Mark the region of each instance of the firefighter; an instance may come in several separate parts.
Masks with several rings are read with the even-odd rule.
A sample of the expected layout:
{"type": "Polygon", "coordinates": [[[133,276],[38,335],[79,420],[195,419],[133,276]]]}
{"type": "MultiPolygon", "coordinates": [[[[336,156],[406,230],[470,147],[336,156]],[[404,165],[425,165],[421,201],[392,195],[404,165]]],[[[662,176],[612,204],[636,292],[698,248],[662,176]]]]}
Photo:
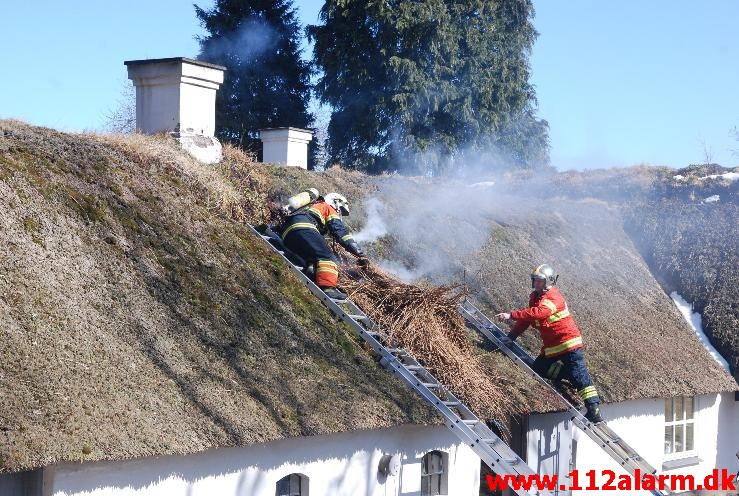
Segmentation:
{"type": "Polygon", "coordinates": [[[564,297],[555,286],[558,276],[550,265],[544,264],[537,267],[531,274],[532,290],[528,309],[513,310],[509,313],[500,313],[496,315],[498,321],[514,323],[507,337],[515,341],[529,326],[537,327],[543,342],[541,353],[534,361],[533,368],[539,375],[553,381],[567,379],[577,390],[587,409],[586,418],[594,423],[603,422],[599,407],[600,399],[584,361],[582,336],[571,315],[564,297]]]}
{"type": "Polygon", "coordinates": [[[337,289],[338,281],[338,264],[323,235],[330,233],[335,240],[351,253],[359,258],[358,263],[362,266],[367,265],[367,259],[341,219],[341,215],[349,215],[349,204],[345,197],[337,193],[331,193],[319,197],[316,191],[316,199],[290,212],[280,230],[285,246],[314,267],[314,279],[317,285],[331,298],[339,300],[346,299],[346,295],[337,289]]]}

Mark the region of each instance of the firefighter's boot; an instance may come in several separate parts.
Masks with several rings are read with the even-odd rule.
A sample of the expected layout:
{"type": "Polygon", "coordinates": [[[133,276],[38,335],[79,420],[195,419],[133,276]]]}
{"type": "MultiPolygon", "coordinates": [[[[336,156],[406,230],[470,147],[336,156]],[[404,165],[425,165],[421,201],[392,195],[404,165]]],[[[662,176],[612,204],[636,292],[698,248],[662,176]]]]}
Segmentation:
{"type": "Polygon", "coordinates": [[[328,297],[333,299],[336,300],[345,300],[347,297],[347,295],[335,288],[331,287],[332,288],[321,288],[328,297]]]}
{"type": "Polygon", "coordinates": [[[590,403],[586,405],[587,411],[585,417],[591,422],[595,424],[599,423],[604,421],[600,414],[599,403],[595,402],[594,403],[590,403]]]}

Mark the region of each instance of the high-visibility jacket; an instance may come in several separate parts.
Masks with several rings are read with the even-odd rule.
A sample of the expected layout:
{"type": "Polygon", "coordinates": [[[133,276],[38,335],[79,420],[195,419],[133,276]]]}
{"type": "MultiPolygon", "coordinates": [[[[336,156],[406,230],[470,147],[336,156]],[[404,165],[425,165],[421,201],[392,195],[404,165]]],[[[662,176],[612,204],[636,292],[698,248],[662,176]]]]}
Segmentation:
{"type": "Polygon", "coordinates": [[[523,333],[531,325],[539,330],[543,344],[541,354],[546,357],[554,357],[582,347],[582,336],[571,315],[564,297],[555,286],[540,295],[535,291],[530,294],[529,308],[511,311],[511,317],[515,322],[511,332],[511,337],[516,337],[523,333]]]}
{"type": "Polygon", "coordinates": [[[332,206],[323,201],[319,201],[300,209],[289,215],[282,227],[282,238],[285,239],[291,232],[303,229],[310,229],[318,231],[320,234],[325,235],[329,233],[345,248],[351,250],[350,246],[353,240],[350,232],[341,219],[341,217],[332,206]]]}

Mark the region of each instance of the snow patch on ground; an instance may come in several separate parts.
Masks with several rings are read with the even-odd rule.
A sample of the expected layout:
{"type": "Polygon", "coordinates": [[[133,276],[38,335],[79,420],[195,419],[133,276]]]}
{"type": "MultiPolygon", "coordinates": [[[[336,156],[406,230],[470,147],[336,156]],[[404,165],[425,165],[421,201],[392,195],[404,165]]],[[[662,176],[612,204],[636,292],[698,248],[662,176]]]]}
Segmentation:
{"type": "Polygon", "coordinates": [[[730,181],[738,180],[739,178],[739,172],[728,172],[730,173],[718,174],[710,175],[700,178],[704,179],[711,178],[709,179],[718,178],[726,179],[730,181]]]}
{"type": "Polygon", "coordinates": [[[703,331],[701,314],[692,311],[692,305],[689,303],[680,295],[677,292],[673,291],[670,296],[681,313],[704,347],[719,364],[728,372],[730,372],[729,364],[713,346],[703,331]]]}
{"type": "Polygon", "coordinates": [[[720,195],[713,195],[709,197],[708,197],[703,201],[706,203],[710,203],[719,202],[720,198],[720,195]]]}
{"type": "Polygon", "coordinates": [[[487,188],[491,187],[495,185],[495,181],[482,181],[484,182],[479,182],[473,183],[468,185],[468,187],[475,188],[487,188]]]}

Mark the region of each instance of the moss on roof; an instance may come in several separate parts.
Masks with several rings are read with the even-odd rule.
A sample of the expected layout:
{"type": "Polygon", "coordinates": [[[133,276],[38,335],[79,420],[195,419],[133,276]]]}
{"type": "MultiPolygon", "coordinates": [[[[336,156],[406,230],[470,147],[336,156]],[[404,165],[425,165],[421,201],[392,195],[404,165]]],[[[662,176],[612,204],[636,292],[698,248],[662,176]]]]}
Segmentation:
{"type": "Polygon", "coordinates": [[[238,187],[204,166],[196,164],[164,139],[136,136],[127,138],[72,135],[10,121],[0,121],[0,324],[4,336],[0,343],[0,471],[18,471],[61,461],[116,459],[153,455],[190,453],[214,447],[242,445],[288,437],[392,426],[397,424],[439,422],[432,412],[371,359],[348,329],[333,322],[329,314],[262,243],[222,212],[249,211],[249,206],[232,201],[238,187]]]}

